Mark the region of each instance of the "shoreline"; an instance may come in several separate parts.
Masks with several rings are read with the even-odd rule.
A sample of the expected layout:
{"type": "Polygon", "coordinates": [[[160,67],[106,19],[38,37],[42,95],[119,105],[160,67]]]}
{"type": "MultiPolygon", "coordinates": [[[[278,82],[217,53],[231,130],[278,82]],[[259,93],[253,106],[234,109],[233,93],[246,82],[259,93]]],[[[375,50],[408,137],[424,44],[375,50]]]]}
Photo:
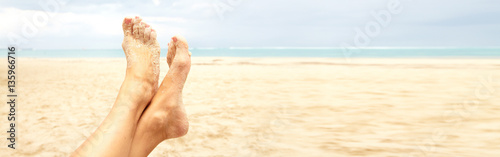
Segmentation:
{"type": "MultiPolygon", "coordinates": [[[[499,60],[495,58],[346,58],[332,58],[310,57],[192,57],[192,61],[194,64],[215,63],[219,64],[230,63],[253,64],[257,65],[262,64],[282,64],[286,63],[305,64],[313,64],[336,65],[365,64],[487,64],[500,66],[499,60]]],[[[19,60],[54,61],[82,61],[91,62],[93,61],[100,62],[98,61],[125,62],[125,58],[85,58],[32,58],[18,57],[19,60]]],[[[159,62],[166,62],[166,57],[161,57],[159,62]]]]}

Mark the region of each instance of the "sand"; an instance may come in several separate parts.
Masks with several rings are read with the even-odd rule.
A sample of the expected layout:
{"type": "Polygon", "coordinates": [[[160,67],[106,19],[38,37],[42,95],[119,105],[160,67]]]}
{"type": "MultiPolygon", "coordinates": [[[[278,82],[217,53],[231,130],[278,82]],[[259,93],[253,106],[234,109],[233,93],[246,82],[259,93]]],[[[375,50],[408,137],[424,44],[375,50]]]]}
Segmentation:
{"type": "MultiPolygon", "coordinates": [[[[496,59],[374,59],[268,58],[206,58],[194,57],[192,69],[184,90],[184,100],[190,123],[189,133],[184,137],[163,142],[152,152],[150,156],[359,156],[493,156],[500,156],[500,61],[496,59]]],[[[1,135],[0,156],[66,156],[79,146],[97,127],[110,110],[125,74],[126,60],[122,59],[37,59],[19,58],[18,63],[18,133],[17,150],[7,149],[7,118],[8,107],[4,104],[0,111],[1,135]]],[[[2,102],[6,102],[6,68],[1,68],[0,73],[2,102]]],[[[168,67],[162,59],[160,78],[165,75],[168,67]]],[[[0,67],[6,67],[7,62],[1,62],[0,67]]]]}

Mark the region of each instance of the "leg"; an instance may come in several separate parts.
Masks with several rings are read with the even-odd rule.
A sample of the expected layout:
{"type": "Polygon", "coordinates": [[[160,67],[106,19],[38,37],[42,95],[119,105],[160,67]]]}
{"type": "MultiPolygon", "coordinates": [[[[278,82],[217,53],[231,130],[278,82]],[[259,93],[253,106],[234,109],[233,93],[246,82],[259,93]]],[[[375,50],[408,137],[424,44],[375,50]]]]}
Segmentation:
{"type": "Polygon", "coordinates": [[[139,119],[145,108],[152,98],[157,89],[159,73],[159,58],[160,50],[159,45],[156,40],[156,33],[147,24],[143,23],[139,17],[133,18],[125,18],[123,22],[123,28],[125,36],[122,46],[127,58],[127,67],[125,80],[123,82],[116,100],[109,114],[98,128],[78,149],[73,152],[72,156],[128,156],[139,119]]]}
{"type": "Polygon", "coordinates": [[[130,155],[135,157],[142,156],[147,156],[158,144],[167,139],[181,137],[187,133],[189,125],[183,105],[182,98],[182,90],[191,66],[190,52],[188,50],[188,46],[186,41],[183,37],[175,36],[169,44],[169,51],[167,57],[167,61],[170,68],[162,83],[153,99],[151,103],[144,112],[138,124],[136,133],[133,140],[130,155]]]}

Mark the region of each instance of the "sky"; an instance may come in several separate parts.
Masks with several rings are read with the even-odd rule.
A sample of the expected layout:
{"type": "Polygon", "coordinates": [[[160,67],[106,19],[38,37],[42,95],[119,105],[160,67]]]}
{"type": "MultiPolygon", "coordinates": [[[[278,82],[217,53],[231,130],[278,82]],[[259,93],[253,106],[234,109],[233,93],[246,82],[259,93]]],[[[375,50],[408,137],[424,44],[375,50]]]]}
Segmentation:
{"type": "Polygon", "coordinates": [[[339,47],[343,46],[360,47],[500,47],[500,1],[496,0],[340,0],[170,0],[147,0],[141,1],[127,0],[123,1],[115,0],[28,0],[24,1],[0,0],[0,45],[14,45],[24,48],[49,49],[120,49],[123,38],[121,23],[125,16],[140,16],[158,32],[158,40],[164,48],[173,35],[180,34],[186,37],[191,47],[202,48],[249,47],[339,47]]]}

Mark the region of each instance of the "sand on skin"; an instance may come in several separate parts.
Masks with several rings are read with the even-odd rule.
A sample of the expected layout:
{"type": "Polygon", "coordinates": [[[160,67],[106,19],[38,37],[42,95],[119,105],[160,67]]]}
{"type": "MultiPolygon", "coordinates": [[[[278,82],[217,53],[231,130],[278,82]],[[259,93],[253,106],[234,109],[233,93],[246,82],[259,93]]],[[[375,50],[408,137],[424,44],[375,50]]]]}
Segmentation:
{"type": "MultiPolygon", "coordinates": [[[[417,156],[424,152],[434,156],[500,156],[500,61],[493,59],[354,59],[350,61],[343,59],[309,58],[208,58],[194,57],[192,69],[184,90],[184,101],[190,122],[190,131],[185,137],[164,142],[153,151],[151,156],[363,156],[403,156],[413,154],[417,156]],[[485,85],[493,90],[489,96],[482,90],[478,99],[477,88],[485,85]],[[463,105],[463,101],[476,101],[476,104],[463,105]],[[492,77],[492,82],[486,83],[480,79],[492,77]],[[441,136],[435,136],[437,131],[441,136]]],[[[94,131],[110,110],[125,74],[126,60],[122,59],[38,59],[20,58],[18,62],[18,149],[14,151],[7,149],[7,140],[0,140],[1,147],[0,156],[66,156],[75,149],[94,131]]],[[[2,137],[6,137],[8,107],[4,107],[0,110],[2,129],[2,137]]],[[[0,79],[2,87],[1,94],[6,95],[6,69],[2,67],[0,79]]],[[[168,68],[162,58],[160,78],[164,76],[168,68]]],[[[3,95],[0,100],[5,103],[8,99],[3,95]]],[[[6,67],[6,62],[1,62],[0,66],[6,67]]]]}

